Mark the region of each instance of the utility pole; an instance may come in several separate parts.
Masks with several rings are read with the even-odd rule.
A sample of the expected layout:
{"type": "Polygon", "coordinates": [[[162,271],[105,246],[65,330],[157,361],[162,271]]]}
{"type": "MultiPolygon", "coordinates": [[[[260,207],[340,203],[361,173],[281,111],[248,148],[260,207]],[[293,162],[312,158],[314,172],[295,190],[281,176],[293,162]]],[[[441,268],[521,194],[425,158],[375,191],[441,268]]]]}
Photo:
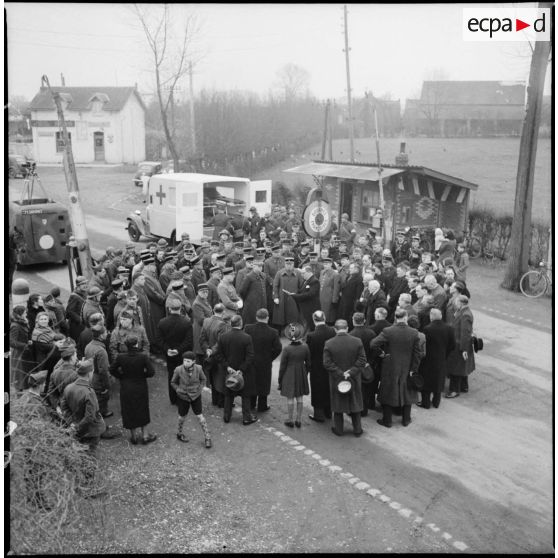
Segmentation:
{"type": "Polygon", "coordinates": [[[376,142],[377,161],[378,167],[378,178],[380,201],[380,206],[382,213],[382,235],[384,246],[386,248],[386,242],[387,238],[386,231],[386,225],[385,204],[383,187],[382,170],[380,154],[380,147],[379,138],[378,123],[376,106],[375,102],[373,106],[374,114],[376,142]]]}
{"type": "Polygon", "coordinates": [[[346,61],[346,72],[347,88],[348,110],[349,133],[350,153],[350,162],[354,162],[354,126],[352,110],[352,104],[350,80],[349,53],[348,31],[347,14],[347,5],[344,5],[344,21],[345,43],[345,49],[344,49],[346,61]]]}
{"type": "Polygon", "coordinates": [[[194,98],[193,75],[193,66],[190,60],[189,67],[189,90],[190,96],[189,100],[190,116],[190,120],[191,142],[193,155],[195,156],[197,152],[196,140],[195,121],[194,98]]]}
{"type": "Polygon", "coordinates": [[[334,117],[333,110],[335,107],[335,101],[332,106],[330,106],[328,122],[328,130],[329,134],[328,143],[328,156],[330,161],[333,161],[333,119],[334,117]]]}
{"type": "MultiPolygon", "coordinates": [[[[527,270],[531,243],[531,223],[535,165],[544,85],[551,47],[551,41],[536,41],[532,56],[527,93],[527,102],[526,113],[522,129],[519,152],[514,213],[510,243],[510,250],[509,263],[501,287],[518,292],[521,275],[527,270]]],[[[539,8],[551,7],[551,4],[541,3],[539,8]]]]}
{"type": "Polygon", "coordinates": [[[73,234],[78,252],[82,273],[88,280],[92,275],[92,261],[84,214],[80,203],[78,183],[71,146],[64,118],[60,93],[52,90],[47,76],[43,75],[41,79],[43,85],[46,85],[52,95],[57,110],[59,123],[64,141],[63,162],[64,171],[70,202],[69,211],[73,234]]]}
{"type": "Polygon", "coordinates": [[[322,141],[321,154],[321,159],[325,161],[325,154],[327,138],[328,134],[329,122],[329,116],[330,100],[328,99],[325,106],[325,114],[324,129],[322,141]]]}

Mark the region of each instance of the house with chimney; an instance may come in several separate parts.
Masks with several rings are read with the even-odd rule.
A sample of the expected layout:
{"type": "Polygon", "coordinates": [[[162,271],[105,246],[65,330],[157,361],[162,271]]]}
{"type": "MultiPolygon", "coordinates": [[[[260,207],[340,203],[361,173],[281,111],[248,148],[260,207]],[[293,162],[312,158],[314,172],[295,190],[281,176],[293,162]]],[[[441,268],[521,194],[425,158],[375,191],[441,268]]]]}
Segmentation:
{"type": "Polygon", "coordinates": [[[525,114],[525,102],[526,88],[524,82],[486,81],[423,81],[420,99],[406,99],[403,121],[404,129],[407,136],[452,137],[468,137],[519,136],[525,114]]]}
{"type": "Polygon", "coordinates": [[[452,229],[459,237],[468,227],[468,212],[471,192],[478,189],[478,185],[443,172],[420,165],[409,165],[403,141],[399,152],[395,159],[395,164],[384,164],[380,167],[374,163],[354,163],[318,160],[289,169],[283,172],[311,175],[321,188],[322,199],[327,201],[338,225],[342,214],[346,212],[359,233],[364,233],[370,229],[389,243],[395,238],[397,230],[409,227],[422,231],[433,239],[434,229],[438,227],[452,229]]]}
{"type": "MultiPolygon", "coordinates": [[[[65,87],[51,87],[61,95],[65,122],[70,138],[75,163],[126,163],[135,164],[145,159],[145,105],[135,87],[65,87]]],[[[34,158],[39,163],[61,163],[64,149],[62,133],[59,125],[57,111],[49,88],[42,87],[30,103],[34,158]]]]}

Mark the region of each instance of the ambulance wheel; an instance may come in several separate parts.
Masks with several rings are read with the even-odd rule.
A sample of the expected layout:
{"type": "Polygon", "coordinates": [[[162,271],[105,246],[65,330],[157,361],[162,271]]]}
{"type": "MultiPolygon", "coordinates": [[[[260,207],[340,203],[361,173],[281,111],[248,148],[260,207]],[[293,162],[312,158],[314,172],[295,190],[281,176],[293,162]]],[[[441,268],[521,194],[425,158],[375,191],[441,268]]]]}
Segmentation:
{"type": "Polygon", "coordinates": [[[128,232],[129,236],[132,241],[137,242],[140,240],[141,234],[138,228],[134,223],[130,223],[128,227],[128,232]]]}

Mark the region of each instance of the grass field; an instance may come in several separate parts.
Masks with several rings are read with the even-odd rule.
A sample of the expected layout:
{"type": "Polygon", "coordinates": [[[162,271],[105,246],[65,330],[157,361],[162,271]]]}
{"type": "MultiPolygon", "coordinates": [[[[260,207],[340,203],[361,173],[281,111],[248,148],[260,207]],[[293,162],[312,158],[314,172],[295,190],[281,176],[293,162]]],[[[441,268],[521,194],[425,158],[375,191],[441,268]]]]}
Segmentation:
{"type": "MultiPolygon", "coordinates": [[[[478,184],[479,188],[472,196],[472,207],[487,207],[503,214],[513,214],[515,187],[520,138],[412,138],[406,141],[410,165],[421,165],[478,184]]],[[[552,156],[550,138],[541,138],[538,143],[533,204],[533,219],[539,221],[550,222],[552,208],[551,203],[551,166],[552,156]]],[[[308,176],[281,172],[285,169],[300,165],[320,157],[320,146],[316,146],[305,153],[281,164],[253,178],[270,178],[275,181],[281,181],[291,187],[299,183],[314,185],[312,178],[308,176]]],[[[355,159],[359,162],[377,162],[375,141],[371,139],[355,139],[355,159]]],[[[400,138],[381,138],[380,145],[382,162],[394,164],[396,155],[399,151],[400,138]]],[[[333,159],[339,161],[349,161],[349,140],[336,140],[333,145],[333,159]]]]}

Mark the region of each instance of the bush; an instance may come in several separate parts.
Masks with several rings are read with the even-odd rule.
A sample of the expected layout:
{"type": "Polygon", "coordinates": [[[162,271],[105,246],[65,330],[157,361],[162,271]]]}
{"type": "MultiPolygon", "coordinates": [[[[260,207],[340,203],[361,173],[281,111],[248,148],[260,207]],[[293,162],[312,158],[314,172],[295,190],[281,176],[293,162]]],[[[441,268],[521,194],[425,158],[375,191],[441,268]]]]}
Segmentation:
{"type": "MultiPolygon", "coordinates": [[[[472,236],[479,238],[482,246],[483,252],[492,252],[497,257],[503,260],[507,258],[509,245],[511,237],[513,218],[511,215],[499,215],[491,209],[485,208],[474,208],[469,213],[469,230],[472,236]]],[[[549,225],[544,223],[534,222],[531,227],[531,237],[530,260],[534,262],[538,262],[546,258],[548,253],[548,244],[550,239],[549,230],[549,225]]]]}
{"type": "MultiPolygon", "coordinates": [[[[80,512],[84,496],[94,496],[104,489],[97,461],[85,451],[86,447],[79,443],[67,430],[33,413],[20,399],[13,399],[10,403],[10,419],[19,425],[10,438],[12,457],[9,467],[10,477],[10,549],[16,554],[39,554],[71,552],[75,549],[75,541],[67,536],[83,518],[80,512]]],[[[102,505],[101,500],[87,500],[87,507],[89,512],[102,505]]],[[[103,514],[99,511],[97,518],[101,523],[103,514]]],[[[88,522],[92,521],[88,513],[88,522]]]]}

